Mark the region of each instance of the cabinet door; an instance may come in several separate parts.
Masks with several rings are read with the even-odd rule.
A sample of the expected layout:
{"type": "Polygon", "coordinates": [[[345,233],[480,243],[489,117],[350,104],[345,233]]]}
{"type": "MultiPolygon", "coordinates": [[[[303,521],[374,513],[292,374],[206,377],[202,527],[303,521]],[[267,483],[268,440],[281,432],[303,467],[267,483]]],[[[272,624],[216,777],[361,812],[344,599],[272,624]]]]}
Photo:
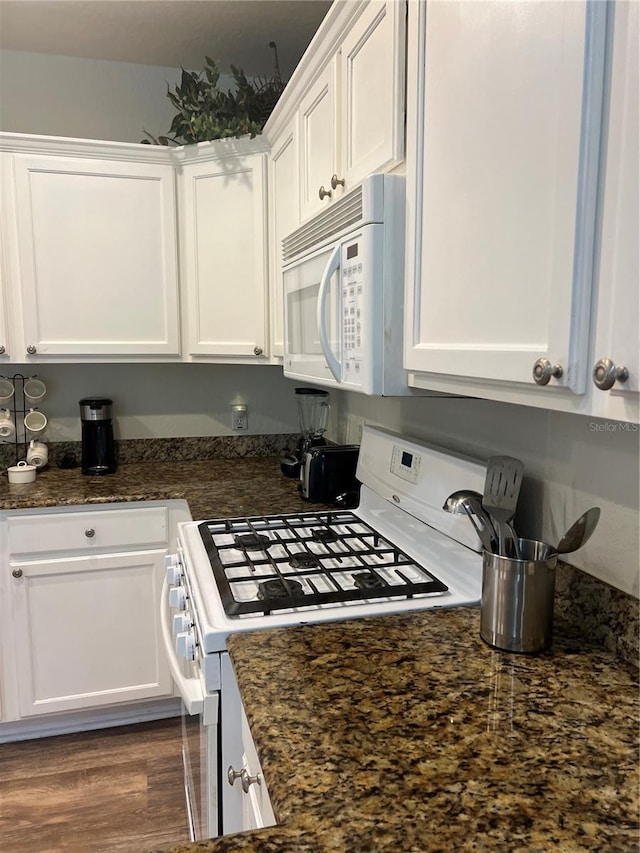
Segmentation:
{"type": "Polygon", "coordinates": [[[24,716],[87,708],[169,695],[171,691],[171,681],[162,650],[159,617],[165,550],[150,550],[126,554],[114,554],[11,563],[11,593],[20,712],[24,716]]]}
{"type": "Polygon", "coordinates": [[[342,175],[347,190],[369,174],[382,170],[404,159],[405,35],[406,19],[406,4],[395,0],[371,0],[346,37],[340,49],[341,131],[342,175]]]}
{"type": "Polygon", "coordinates": [[[182,234],[186,285],[188,352],[191,356],[246,357],[263,361],[267,354],[266,307],[268,281],[266,249],[266,154],[253,154],[219,158],[210,162],[185,165],[182,173],[184,222],[182,234]]]}
{"type": "Polygon", "coordinates": [[[270,244],[272,248],[270,260],[270,338],[272,355],[282,357],[284,353],[283,336],[284,315],[282,269],[282,239],[290,233],[300,224],[299,201],[299,186],[298,141],[296,124],[292,123],[273,146],[270,161],[270,244]]]}
{"type": "Polygon", "coordinates": [[[339,187],[335,190],[331,190],[331,179],[334,173],[340,173],[341,165],[338,161],[337,143],[336,86],[335,80],[336,62],[332,60],[323,71],[302,100],[299,111],[301,217],[303,221],[328,204],[333,197],[340,193],[339,187]]]}
{"type": "Polygon", "coordinates": [[[407,172],[409,223],[405,368],[444,377],[445,385],[428,385],[451,391],[451,376],[477,382],[463,390],[501,398],[507,382],[525,385],[539,396],[557,393],[582,394],[586,389],[598,164],[607,4],[480,2],[410,3],[410,51],[408,115],[412,120],[407,137],[411,142],[407,172]],[[545,389],[534,384],[532,370],[540,358],[562,368],[545,389]]]}
{"type": "Polygon", "coordinates": [[[637,422],[640,416],[639,289],[640,274],[638,249],[639,221],[639,101],[639,57],[640,7],[637,3],[619,2],[614,6],[613,51],[606,151],[601,245],[595,350],[594,369],[601,368],[596,377],[600,386],[610,384],[600,378],[605,366],[611,370],[627,369],[628,377],[625,381],[615,380],[610,388],[597,387],[594,391],[594,413],[613,418],[637,422]]]}
{"type": "Polygon", "coordinates": [[[22,299],[22,321],[25,349],[39,358],[52,356],[175,356],[179,354],[179,330],[174,172],[169,165],[14,155],[19,276],[22,299]]]}
{"type": "Polygon", "coordinates": [[[5,283],[7,280],[5,262],[5,248],[4,248],[2,235],[0,232],[0,364],[9,361],[10,347],[8,336],[8,329],[6,319],[6,308],[5,299],[6,287],[5,283]]]}

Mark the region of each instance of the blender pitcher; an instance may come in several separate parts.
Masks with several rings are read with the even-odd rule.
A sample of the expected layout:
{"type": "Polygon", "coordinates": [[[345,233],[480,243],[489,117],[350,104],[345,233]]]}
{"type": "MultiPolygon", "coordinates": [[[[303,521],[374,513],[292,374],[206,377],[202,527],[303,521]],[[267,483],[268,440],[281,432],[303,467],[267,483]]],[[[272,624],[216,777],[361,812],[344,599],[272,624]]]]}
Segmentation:
{"type": "Polygon", "coordinates": [[[330,411],[330,406],[328,402],[329,395],[327,391],[310,388],[295,388],[297,400],[302,438],[300,449],[300,460],[311,447],[326,445],[324,434],[327,428],[330,411]]]}

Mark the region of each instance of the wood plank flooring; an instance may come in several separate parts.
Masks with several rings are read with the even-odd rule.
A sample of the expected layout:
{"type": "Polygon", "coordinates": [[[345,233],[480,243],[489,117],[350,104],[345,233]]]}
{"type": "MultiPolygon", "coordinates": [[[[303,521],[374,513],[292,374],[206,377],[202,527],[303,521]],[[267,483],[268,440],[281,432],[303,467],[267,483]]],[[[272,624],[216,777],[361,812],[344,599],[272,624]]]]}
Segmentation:
{"type": "Polygon", "coordinates": [[[182,770],[180,717],[130,726],[0,745],[0,852],[11,853],[136,853],[164,849],[188,841],[182,770]]]}

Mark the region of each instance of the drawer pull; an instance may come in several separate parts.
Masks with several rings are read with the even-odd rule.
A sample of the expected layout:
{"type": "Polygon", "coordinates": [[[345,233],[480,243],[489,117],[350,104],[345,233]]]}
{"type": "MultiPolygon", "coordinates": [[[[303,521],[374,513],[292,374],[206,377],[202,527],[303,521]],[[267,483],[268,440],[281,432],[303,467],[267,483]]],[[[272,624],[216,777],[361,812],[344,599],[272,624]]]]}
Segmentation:
{"type": "Polygon", "coordinates": [[[250,776],[247,770],[243,769],[241,772],[241,783],[244,793],[248,793],[249,789],[252,784],[256,784],[261,785],[262,783],[261,775],[258,773],[254,776],[250,776]]]}
{"type": "Polygon", "coordinates": [[[85,536],[88,538],[93,538],[95,535],[95,531],[93,528],[89,528],[85,530],[85,536]]]}
{"type": "Polygon", "coordinates": [[[236,779],[243,777],[244,769],[239,771],[235,770],[232,766],[229,766],[227,773],[227,780],[229,785],[233,786],[236,779]]]}
{"type": "Polygon", "coordinates": [[[23,575],[23,571],[20,569],[14,569],[12,572],[12,576],[17,579],[21,578],[23,575]]]}

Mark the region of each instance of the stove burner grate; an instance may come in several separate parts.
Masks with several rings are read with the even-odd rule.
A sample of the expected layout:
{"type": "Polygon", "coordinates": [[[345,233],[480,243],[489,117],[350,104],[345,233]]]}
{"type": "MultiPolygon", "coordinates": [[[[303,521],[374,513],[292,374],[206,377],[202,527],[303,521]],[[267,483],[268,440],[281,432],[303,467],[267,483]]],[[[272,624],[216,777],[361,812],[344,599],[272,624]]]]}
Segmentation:
{"type": "Polygon", "coordinates": [[[236,545],[246,551],[256,551],[260,550],[265,551],[269,548],[272,543],[269,537],[256,533],[249,533],[247,534],[239,534],[234,536],[234,541],[236,545]]]}
{"type": "Polygon", "coordinates": [[[366,591],[382,589],[388,587],[388,583],[373,571],[369,571],[353,575],[354,584],[359,590],[366,591]]]}
{"type": "Polygon", "coordinates": [[[258,584],[258,598],[262,601],[268,602],[277,599],[289,598],[293,595],[299,595],[303,593],[303,588],[301,583],[295,580],[280,578],[276,578],[258,584]]]}
{"type": "Polygon", "coordinates": [[[311,534],[311,538],[313,541],[325,544],[338,541],[338,535],[334,531],[329,528],[320,528],[318,529],[314,529],[311,534]]]}
{"type": "Polygon", "coordinates": [[[204,521],[198,527],[209,560],[225,613],[231,617],[266,615],[289,609],[368,602],[376,599],[399,600],[447,592],[448,587],[350,511],[344,510],[204,521]]]}
{"type": "Polygon", "coordinates": [[[317,568],[321,565],[319,559],[313,554],[309,552],[298,552],[291,557],[289,561],[289,566],[298,569],[304,569],[317,568]]]}

